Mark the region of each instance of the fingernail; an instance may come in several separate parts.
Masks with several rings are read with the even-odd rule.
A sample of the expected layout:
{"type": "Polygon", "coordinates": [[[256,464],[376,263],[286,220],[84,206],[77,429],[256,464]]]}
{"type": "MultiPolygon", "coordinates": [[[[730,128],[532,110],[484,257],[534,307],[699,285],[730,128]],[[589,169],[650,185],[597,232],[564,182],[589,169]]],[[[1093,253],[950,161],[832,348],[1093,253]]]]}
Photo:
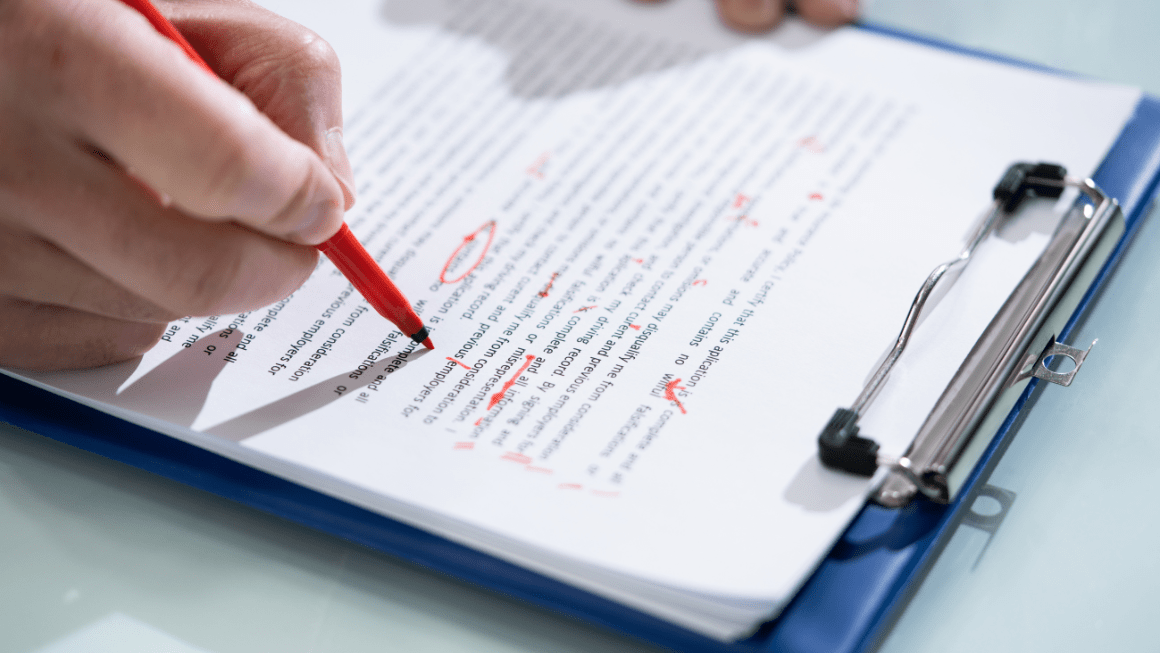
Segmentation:
{"type": "Polygon", "coordinates": [[[327,164],[342,188],[346,210],[350,209],[355,201],[355,189],[353,173],[343,142],[343,133],[341,127],[336,127],[327,131],[324,138],[325,158],[327,164]]]}

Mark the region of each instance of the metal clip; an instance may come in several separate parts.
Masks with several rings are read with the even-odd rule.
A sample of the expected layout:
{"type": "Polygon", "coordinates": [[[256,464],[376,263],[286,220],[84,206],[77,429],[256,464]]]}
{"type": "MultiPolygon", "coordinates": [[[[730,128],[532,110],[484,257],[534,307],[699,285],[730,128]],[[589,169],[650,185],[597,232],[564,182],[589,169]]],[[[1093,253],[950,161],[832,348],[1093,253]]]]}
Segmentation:
{"type": "Polygon", "coordinates": [[[1038,359],[1030,373],[1031,376],[1066,387],[1070,386],[1088,354],[1099,340],[1095,339],[1086,351],[1065,345],[1052,339],[1038,359]],[[1047,365],[1053,356],[1062,356],[1070,359],[1074,364],[1074,368],[1067,372],[1059,372],[1051,370],[1047,365]]]}
{"type": "Polygon", "coordinates": [[[887,507],[899,507],[918,495],[946,504],[958,493],[1032,376],[1069,386],[1088,352],[1057,343],[1054,336],[1063,328],[1125,231],[1123,216],[1116,201],[1102,192],[1091,180],[1067,177],[1061,167],[1048,164],[1015,164],[996,188],[991,214],[960,256],[938,267],[928,277],[911,306],[893,349],[869,380],[851,408],[839,408],[818,437],[819,457],[826,466],[869,477],[882,467],[889,470],[873,498],[887,507]],[[979,241],[1027,195],[1058,196],[1064,187],[1076,187],[1084,197],[1065,214],[1045,249],[985,329],[901,457],[884,454],[874,440],[860,434],[859,418],[876,396],[908,342],[931,291],[951,268],[966,265],[979,241]],[[1068,372],[1054,372],[1045,365],[1054,355],[1070,358],[1076,366],[1068,372]]]}

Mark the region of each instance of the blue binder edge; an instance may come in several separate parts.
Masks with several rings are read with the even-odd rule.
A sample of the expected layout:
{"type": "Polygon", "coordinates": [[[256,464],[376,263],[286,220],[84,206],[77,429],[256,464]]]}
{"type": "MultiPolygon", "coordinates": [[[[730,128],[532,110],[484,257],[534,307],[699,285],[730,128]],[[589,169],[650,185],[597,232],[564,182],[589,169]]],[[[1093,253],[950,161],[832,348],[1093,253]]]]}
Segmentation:
{"type": "MultiPolygon", "coordinates": [[[[863,651],[878,645],[957,526],[961,516],[1010,443],[1037,384],[1034,380],[1017,404],[967,482],[967,490],[949,507],[920,501],[898,511],[867,505],[779,618],[767,624],[747,640],[729,644],[714,641],[622,605],[285,480],[127,422],[0,374],[0,420],[44,436],[101,455],[386,553],[431,570],[667,648],[721,653],[863,651]]],[[[1160,100],[1145,96],[1094,178],[1112,196],[1121,199],[1129,229],[1060,336],[1064,340],[1099,292],[1140,225],[1160,179],[1160,100]]],[[[1042,70],[1055,71],[881,27],[862,26],[871,31],[948,50],[1042,70]]]]}

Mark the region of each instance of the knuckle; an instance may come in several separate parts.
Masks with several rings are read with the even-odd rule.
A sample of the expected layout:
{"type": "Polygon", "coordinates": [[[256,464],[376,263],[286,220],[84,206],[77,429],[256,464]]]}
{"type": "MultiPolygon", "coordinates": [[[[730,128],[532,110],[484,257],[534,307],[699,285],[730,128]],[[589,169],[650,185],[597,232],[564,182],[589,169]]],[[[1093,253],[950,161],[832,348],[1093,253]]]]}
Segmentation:
{"type": "Polygon", "coordinates": [[[303,27],[299,41],[301,45],[292,56],[292,64],[312,75],[338,74],[340,67],[339,59],[334,49],[330,44],[315,33],[303,27]]]}

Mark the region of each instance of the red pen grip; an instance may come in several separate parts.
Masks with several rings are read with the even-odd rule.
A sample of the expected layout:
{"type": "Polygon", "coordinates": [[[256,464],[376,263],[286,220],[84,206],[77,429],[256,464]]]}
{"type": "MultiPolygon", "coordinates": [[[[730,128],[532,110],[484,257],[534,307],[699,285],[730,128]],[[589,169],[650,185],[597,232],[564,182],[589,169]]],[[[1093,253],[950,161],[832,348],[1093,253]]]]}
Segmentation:
{"type": "Polygon", "coordinates": [[[411,308],[408,301],[344,223],[339,231],[332,237],[316,247],[331,260],[344,275],[380,314],[400,328],[406,336],[414,335],[422,329],[423,325],[411,308]]]}
{"type": "Polygon", "coordinates": [[[212,74],[217,75],[184,37],[148,0],[122,0],[122,2],[143,15],[157,31],[178,45],[190,59],[212,74]]]}

